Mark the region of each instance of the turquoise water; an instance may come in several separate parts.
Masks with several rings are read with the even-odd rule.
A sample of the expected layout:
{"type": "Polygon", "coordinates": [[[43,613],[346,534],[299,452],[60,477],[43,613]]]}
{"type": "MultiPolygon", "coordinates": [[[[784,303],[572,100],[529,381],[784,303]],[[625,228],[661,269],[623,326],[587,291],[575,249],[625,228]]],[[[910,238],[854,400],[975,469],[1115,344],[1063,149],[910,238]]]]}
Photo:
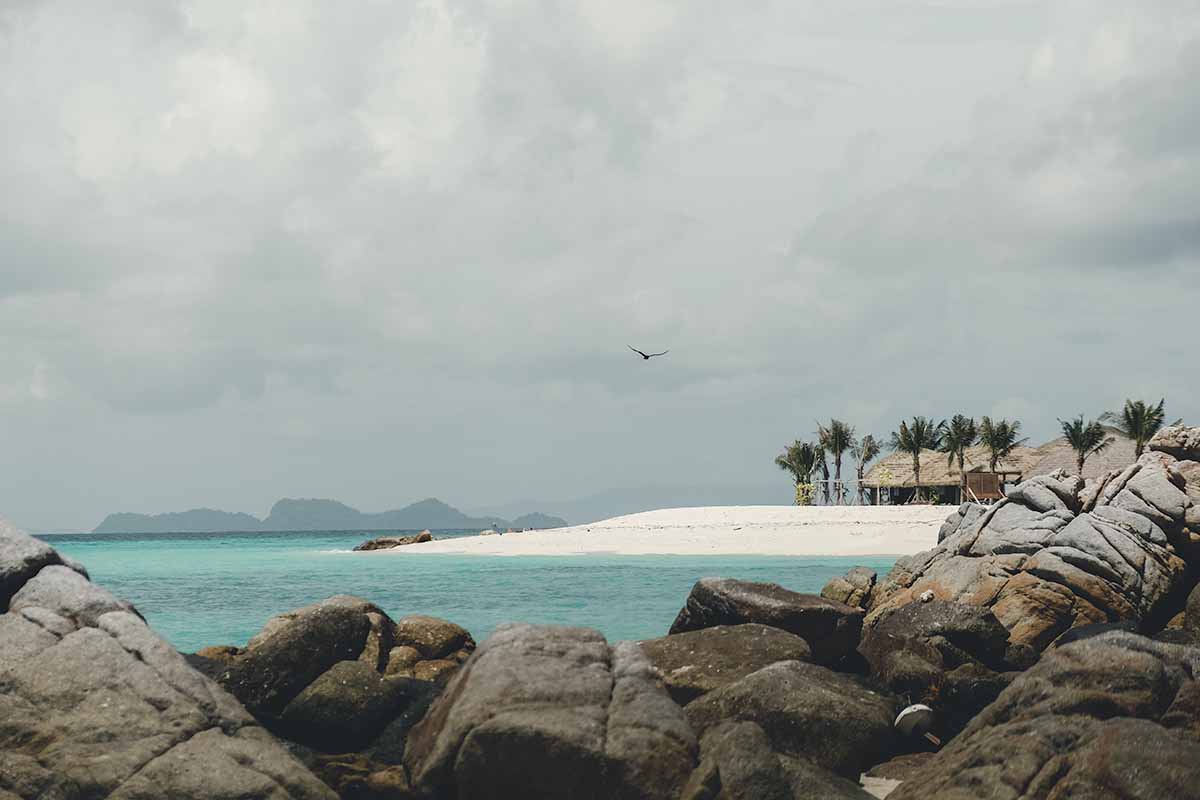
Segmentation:
{"type": "MultiPolygon", "coordinates": [[[[366,537],[363,533],[290,532],[277,533],[46,535],[45,541],[86,565],[94,581],[134,603],[152,626],[182,652],[217,644],[244,644],[271,616],[335,594],[353,594],[374,602],[394,617],[420,613],[443,617],[466,627],[480,641],[500,623],[515,621],[593,626],[612,640],[641,639],[664,635],[696,579],[713,576],[777,582],[796,591],[815,592],[830,578],[859,563],[885,574],[894,558],[674,556],[572,556],[504,557],[419,554],[396,556],[349,552],[366,537]]],[[[465,533],[436,533],[440,539],[465,533]]]]}

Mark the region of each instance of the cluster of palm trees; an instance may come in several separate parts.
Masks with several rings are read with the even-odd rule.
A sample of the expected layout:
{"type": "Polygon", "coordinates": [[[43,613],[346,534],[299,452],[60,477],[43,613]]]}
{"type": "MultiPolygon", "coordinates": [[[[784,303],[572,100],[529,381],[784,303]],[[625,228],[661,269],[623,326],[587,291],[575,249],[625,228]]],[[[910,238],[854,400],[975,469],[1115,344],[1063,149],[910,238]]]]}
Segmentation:
{"type": "Polygon", "coordinates": [[[1140,458],[1151,438],[1163,427],[1165,420],[1165,399],[1160,399],[1159,404],[1149,404],[1143,401],[1127,400],[1121,412],[1106,412],[1097,419],[1085,421],[1085,416],[1081,414],[1072,420],[1059,420],[1064,436],[1076,454],[1078,473],[1082,475],[1087,458],[1102,452],[1116,440],[1109,434],[1110,426],[1135,443],[1135,458],[1140,458]]]}
{"type": "MultiPolygon", "coordinates": [[[[775,464],[792,475],[796,486],[796,504],[812,504],[819,488],[824,504],[841,503],[848,498],[841,477],[844,454],[848,452],[855,458],[859,501],[866,502],[866,490],[862,483],[866,466],[881,453],[881,444],[870,434],[856,439],[854,427],[838,419],[831,419],[828,424],[818,424],[815,442],[796,440],[775,459],[775,464]],[[833,478],[830,482],[829,460],[833,461],[833,478]],[[815,475],[820,475],[819,483],[814,485],[815,475]]],[[[923,451],[934,450],[946,454],[948,468],[956,463],[964,481],[966,451],[979,443],[988,452],[989,470],[994,473],[999,463],[1028,440],[1021,435],[1021,421],[983,417],[977,422],[973,417],[957,414],[948,421],[921,416],[901,421],[888,442],[890,450],[911,455],[917,498],[921,497],[920,457],[923,451]]],[[[1059,420],[1064,436],[1075,451],[1080,475],[1087,458],[1104,450],[1114,441],[1106,424],[1134,442],[1137,457],[1141,457],[1147,443],[1163,425],[1165,416],[1163,399],[1156,404],[1127,400],[1121,412],[1106,412],[1097,420],[1085,421],[1083,414],[1070,421],[1059,420]]]]}

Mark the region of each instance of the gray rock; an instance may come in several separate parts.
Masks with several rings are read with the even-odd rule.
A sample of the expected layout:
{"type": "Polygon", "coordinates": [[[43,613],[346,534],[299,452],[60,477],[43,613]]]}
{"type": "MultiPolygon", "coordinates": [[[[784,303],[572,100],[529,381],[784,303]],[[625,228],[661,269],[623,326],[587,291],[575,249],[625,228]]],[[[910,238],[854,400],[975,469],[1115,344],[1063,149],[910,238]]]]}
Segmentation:
{"type": "Polygon", "coordinates": [[[726,721],[755,721],[766,733],[775,751],[782,754],[809,759],[819,766],[847,778],[856,779],[862,770],[887,758],[896,744],[893,723],[898,707],[896,697],[872,689],[856,678],[805,662],[792,661],[777,663],[759,670],[736,682],[711,692],[688,704],[685,711],[694,728],[702,733],[726,721]]]}
{"type": "Polygon", "coordinates": [[[939,544],[946,539],[962,530],[968,529],[978,521],[986,511],[987,507],[979,503],[965,502],[952,514],[948,517],[939,530],[938,540],[939,544]]]}
{"type": "Polygon", "coordinates": [[[418,682],[407,680],[384,680],[382,676],[362,661],[340,661],[319,676],[288,703],[280,718],[281,726],[288,738],[326,752],[344,752],[363,749],[408,705],[414,694],[410,687],[418,682]]]}
{"type": "Polygon", "coordinates": [[[684,704],[707,692],[733,682],[769,664],[789,660],[809,660],[812,652],[803,638],[779,629],[757,624],[718,626],[640,642],[640,646],[653,666],[660,672],[667,690],[676,702],[684,704]]]}
{"type": "Polygon", "coordinates": [[[864,609],[869,607],[870,593],[877,580],[877,572],[866,567],[856,566],[847,572],[845,576],[831,579],[821,590],[821,596],[829,600],[845,604],[851,607],[864,609]]]}
{"type": "Polygon", "coordinates": [[[804,638],[811,648],[814,661],[825,664],[836,663],[854,651],[859,641],[863,616],[862,610],[815,595],[797,593],[771,583],[760,583],[718,578],[703,578],[694,585],[683,608],[670,628],[671,635],[721,625],[756,623],[779,628],[804,638]]]}
{"type": "Polygon", "coordinates": [[[6,520],[0,517],[0,613],[7,611],[12,596],[45,566],[61,563],[60,557],[50,546],[22,532],[6,520]]]}
{"type": "Polygon", "coordinates": [[[1075,797],[1137,798],[1196,797],[1200,778],[1200,741],[1177,732],[1197,730],[1200,694],[1193,676],[1200,665],[1200,649],[1159,643],[1127,632],[1110,632],[1047,651],[1037,665],[1021,675],[952,742],[929,760],[921,771],[908,776],[891,797],[895,800],[932,797],[1046,798],[1075,797]]]}
{"type": "Polygon", "coordinates": [[[43,798],[113,797],[118,798],[333,798],[334,794],[260,727],[227,692],[189,667],[181,655],[150,630],[131,607],[95,585],[22,533],[6,529],[0,571],[8,577],[25,575],[23,584],[15,587],[7,612],[0,615],[0,797],[43,798]],[[22,565],[42,563],[35,575],[22,565]]]}
{"type": "Polygon", "coordinates": [[[404,759],[416,790],[435,797],[612,798],[676,798],[695,766],[697,743],[683,713],[656,682],[650,665],[635,642],[610,647],[598,631],[550,626],[503,625],[478,648],[409,736],[404,759]]]}

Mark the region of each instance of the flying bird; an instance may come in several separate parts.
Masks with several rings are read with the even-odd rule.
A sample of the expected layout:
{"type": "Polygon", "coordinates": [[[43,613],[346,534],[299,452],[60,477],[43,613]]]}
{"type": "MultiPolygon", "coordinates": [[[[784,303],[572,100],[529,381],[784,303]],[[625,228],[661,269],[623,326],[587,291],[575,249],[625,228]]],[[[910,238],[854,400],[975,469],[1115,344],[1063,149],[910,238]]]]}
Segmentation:
{"type": "Polygon", "coordinates": [[[637,349],[627,345],[632,351],[642,356],[644,360],[648,360],[654,357],[661,356],[667,354],[669,350],[658,353],[654,353],[648,354],[641,351],[637,349]]]}

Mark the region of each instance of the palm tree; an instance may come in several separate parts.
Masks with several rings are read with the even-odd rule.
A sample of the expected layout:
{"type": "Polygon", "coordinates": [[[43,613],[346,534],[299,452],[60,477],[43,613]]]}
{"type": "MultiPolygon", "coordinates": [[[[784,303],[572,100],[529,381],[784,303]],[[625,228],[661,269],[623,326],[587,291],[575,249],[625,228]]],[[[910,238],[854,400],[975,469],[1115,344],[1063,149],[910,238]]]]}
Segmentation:
{"type": "Polygon", "coordinates": [[[811,443],[795,440],[792,445],[788,446],[783,454],[776,457],[775,464],[783,470],[792,473],[796,487],[810,482],[811,475],[816,465],[816,455],[817,449],[811,443]]]}
{"type": "Polygon", "coordinates": [[[851,451],[857,462],[856,470],[858,491],[860,503],[865,503],[866,493],[863,483],[866,465],[880,454],[880,445],[872,435],[868,434],[851,445],[851,451]]]}
{"type": "Polygon", "coordinates": [[[1085,460],[1091,455],[1100,453],[1116,439],[1109,435],[1101,423],[1093,420],[1085,423],[1083,414],[1070,422],[1059,419],[1063,433],[1068,442],[1077,455],[1078,474],[1082,477],[1085,460]]]}
{"type": "Polygon", "coordinates": [[[818,425],[817,437],[820,445],[825,452],[832,455],[834,463],[834,478],[838,485],[838,502],[841,503],[841,474],[842,456],[847,450],[851,449],[854,443],[854,428],[837,419],[831,419],[828,426],[818,425]]]}
{"type": "Polygon", "coordinates": [[[920,495],[920,455],[923,450],[936,450],[941,446],[946,426],[945,421],[935,424],[930,420],[921,416],[914,416],[911,425],[901,420],[899,430],[892,433],[890,444],[891,449],[909,454],[913,460],[913,469],[916,486],[915,497],[920,495]]]}
{"type": "Polygon", "coordinates": [[[991,472],[995,473],[998,462],[1011,454],[1016,447],[1026,442],[1027,438],[1018,438],[1022,424],[1015,420],[1011,422],[1002,419],[994,423],[989,416],[984,416],[980,422],[979,431],[979,441],[989,450],[989,468],[991,472]]]}
{"type": "Polygon", "coordinates": [[[954,416],[945,431],[945,437],[942,443],[941,451],[947,454],[947,464],[949,468],[957,461],[960,474],[960,495],[961,487],[965,486],[965,453],[967,449],[975,444],[978,439],[978,431],[974,419],[960,414],[954,416]]]}
{"type": "Polygon", "coordinates": [[[1115,412],[1107,412],[1101,416],[1100,420],[1114,425],[1118,430],[1135,443],[1135,457],[1140,458],[1148,442],[1163,425],[1165,417],[1164,407],[1166,399],[1161,399],[1157,405],[1148,405],[1142,401],[1132,401],[1127,399],[1123,409],[1119,414],[1115,412]]]}

